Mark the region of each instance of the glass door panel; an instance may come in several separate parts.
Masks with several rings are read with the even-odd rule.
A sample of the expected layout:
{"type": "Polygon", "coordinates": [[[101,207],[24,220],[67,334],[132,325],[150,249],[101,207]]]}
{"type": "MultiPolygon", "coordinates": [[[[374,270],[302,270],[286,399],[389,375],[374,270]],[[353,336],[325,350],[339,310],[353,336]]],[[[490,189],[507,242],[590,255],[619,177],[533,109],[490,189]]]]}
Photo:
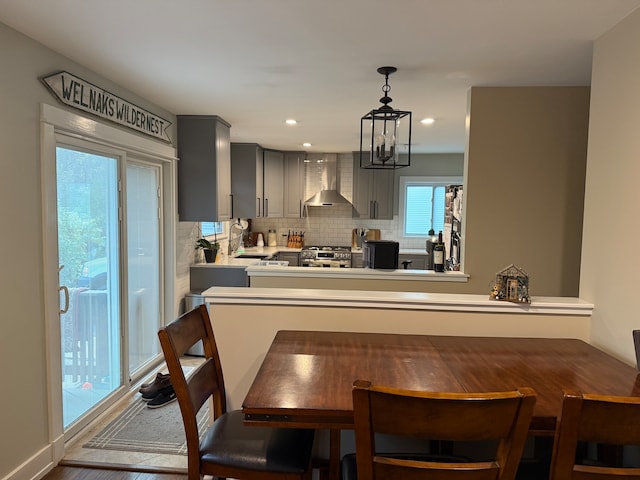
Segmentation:
{"type": "Polygon", "coordinates": [[[131,377],[160,354],[160,347],[157,335],[161,319],[160,304],[160,262],[161,234],[159,209],[160,169],[156,166],[139,163],[129,163],[127,167],[127,232],[128,254],[128,308],[129,372],[131,377]]]}
{"type": "Polygon", "coordinates": [[[60,267],[59,280],[62,291],[68,292],[68,308],[61,312],[63,419],[65,429],[97,405],[122,384],[121,371],[121,345],[119,275],[119,243],[117,158],[95,154],[58,146],[56,151],[58,250],[60,267]]]}

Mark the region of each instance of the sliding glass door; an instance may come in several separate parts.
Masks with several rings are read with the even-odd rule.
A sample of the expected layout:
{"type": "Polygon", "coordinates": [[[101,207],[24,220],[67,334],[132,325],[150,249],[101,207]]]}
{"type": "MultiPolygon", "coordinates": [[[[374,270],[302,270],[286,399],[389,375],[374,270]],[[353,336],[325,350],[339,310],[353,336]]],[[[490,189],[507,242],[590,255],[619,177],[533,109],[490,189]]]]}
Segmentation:
{"type": "Polygon", "coordinates": [[[64,429],[85,422],[88,413],[95,415],[99,405],[118,389],[149,370],[160,355],[157,333],[162,317],[162,201],[162,170],[160,165],[130,158],[123,152],[95,151],[72,144],[59,144],[56,148],[56,177],[59,277],[61,297],[60,327],[61,331],[62,400],[64,429]]]}
{"type": "Polygon", "coordinates": [[[121,298],[119,285],[120,269],[120,247],[118,172],[119,158],[59,145],[56,150],[59,282],[63,297],[60,317],[62,364],[63,418],[65,429],[93,408],[122,384],[121,351],[121,298]]]}
{"type": "Polygon", "coordinates": [[[160,354],[160,346],[157,337],[161,316],[161,290],[160,286],[161,272],[161,208],[160,201],[161,195],[160,168],[156,165],[140,162],[129,162],[127,166],[127,245],[128,263],[127,267],[128,309],[128,342],[129,376],[134,375],[160,354]]]}

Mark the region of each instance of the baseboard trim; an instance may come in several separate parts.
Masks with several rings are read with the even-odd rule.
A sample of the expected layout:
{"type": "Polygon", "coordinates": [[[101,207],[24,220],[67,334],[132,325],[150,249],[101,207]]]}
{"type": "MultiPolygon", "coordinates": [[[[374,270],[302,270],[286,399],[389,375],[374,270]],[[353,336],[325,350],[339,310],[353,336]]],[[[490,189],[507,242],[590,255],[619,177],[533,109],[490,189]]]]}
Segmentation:
{"type": "Polygon", "coordinates": [[[187,468],[171,467],[162,467],[139,465],[95,462],[91,462],[74,460],[64,460],[64,459],[59,462],[59,466],[86,468],[106,470],[126,471],[130,472],[153,473],[158,473],[186,475],[187,473],[187,468]]]}
{"type": "Polygon", "coordinates": [[[47,445],[16,468],[1,480],[22,480],[26,479],[37,480],[43,477],[54,468],[55,464],[53,457],[53,450],[52,445],[47,445]]]}

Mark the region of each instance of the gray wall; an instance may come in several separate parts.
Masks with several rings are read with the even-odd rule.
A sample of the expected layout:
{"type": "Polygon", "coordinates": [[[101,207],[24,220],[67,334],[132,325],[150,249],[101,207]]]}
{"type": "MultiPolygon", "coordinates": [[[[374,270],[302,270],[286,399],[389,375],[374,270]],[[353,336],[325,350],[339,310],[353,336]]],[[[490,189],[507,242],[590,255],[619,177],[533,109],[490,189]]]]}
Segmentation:
{"type": "Polygon", "coordinates": [[[527,271],[530,276],[530,293],[534,296],[578,296],[580,256],[590,89],[586,87],[516,87],[512,88],[472,88],[470,94],[470,123],[468,140],[466,182],[465,186],[464,269],[471,277],[464,291],[476,293],[488,293],[488,286],[497,271],[513,263],[527,271]]]}
{"type": "Polygon", "coordinates": [[[459,153],[423,154],[412,154],[410,165],[396,170],[394,182],[394,207],[393,211],[394,215],[399,215],[399,184],[401,176],[463,176],[464,172],[464,152],[459,153]]]}

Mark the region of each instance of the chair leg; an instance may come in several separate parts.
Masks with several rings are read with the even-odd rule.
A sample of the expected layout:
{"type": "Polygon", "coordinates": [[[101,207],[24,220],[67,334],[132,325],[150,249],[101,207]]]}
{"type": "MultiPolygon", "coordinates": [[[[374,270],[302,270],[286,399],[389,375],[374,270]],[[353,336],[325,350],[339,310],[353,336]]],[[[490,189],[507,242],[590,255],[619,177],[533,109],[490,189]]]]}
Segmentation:
{"type": "MultiPolygon", "coordinates": [[[[319,480],[329,480],[330,477],[329,472],[329,462],[327,459],[317,458],[312,459],[312,469],[317,469],[319,472],[319,480]]],[[[309,472],[312,473],[310,468],[309,472]]]]}

